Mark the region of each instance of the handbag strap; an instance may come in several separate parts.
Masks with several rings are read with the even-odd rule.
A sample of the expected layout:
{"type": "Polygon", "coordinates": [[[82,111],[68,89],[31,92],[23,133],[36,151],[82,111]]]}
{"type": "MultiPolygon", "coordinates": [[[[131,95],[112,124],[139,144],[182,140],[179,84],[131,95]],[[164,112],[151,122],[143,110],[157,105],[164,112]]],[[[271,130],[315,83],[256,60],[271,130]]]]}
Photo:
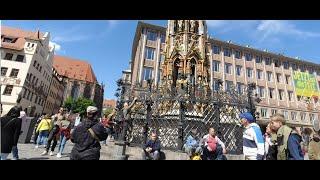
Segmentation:
{"type": "Polygon", "coordinates": [[[95,139],[100,142],[99,138],[97,136],[91,128],[88,129],[88,130],[91,136],[95,139]]]}
{"type": "Polygon", "coordinates": [[[13,123],[16,118],[12,118],[11,120],[7,122],[5,126],[3,126],[3,129],[7,128],[10,123],[11,125],[12,121],[13,123]]]}

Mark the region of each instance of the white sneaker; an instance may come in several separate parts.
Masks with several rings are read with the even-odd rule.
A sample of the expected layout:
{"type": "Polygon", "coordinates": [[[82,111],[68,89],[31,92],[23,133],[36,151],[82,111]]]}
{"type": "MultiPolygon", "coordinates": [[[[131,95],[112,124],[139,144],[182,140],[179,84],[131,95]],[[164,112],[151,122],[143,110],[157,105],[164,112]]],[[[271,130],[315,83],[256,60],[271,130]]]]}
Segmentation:
{"type": "Polygon", "coordinates": [[[35,148],[38,149],[39,147],[40,146],[36,145],[35,148]]]}
{"type": "Polygon", "coordinates": [[[54,155],[54,152],[52,150],[49,155],[52,156],[54,155]]]}
{"type": "Polygon", "coordinates": [[[61,158],[62,157],[61,153],[58,153],[57,156],[59,158],[61,158]]]}
{"type": "Polygon", "coordinates": [[[45,151],[40,155],[44,156],[42,155],[47,155],[48,153],[48,151],[45,151]]]}

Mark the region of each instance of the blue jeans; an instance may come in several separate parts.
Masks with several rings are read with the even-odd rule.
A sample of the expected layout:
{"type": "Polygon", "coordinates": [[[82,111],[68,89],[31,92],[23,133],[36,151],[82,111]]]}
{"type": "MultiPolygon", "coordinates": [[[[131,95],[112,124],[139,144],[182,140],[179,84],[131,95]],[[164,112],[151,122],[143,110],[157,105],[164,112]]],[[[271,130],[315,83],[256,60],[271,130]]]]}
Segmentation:
{"type": "Polygon", "coordinates": [[[40,132],[38,137],[37,140],[37,145],[40,145],[40,143],[46,145],[48,136],[49,135],[49,131],[47,130],[42,131],[40,132]]]}
{"type": "Polygon", "coordinates": [[[217,144],[216,150],[212,152],[211,152],[206,148],[208,147],[204,147],[203,149],[203,153],[202,158],[204,160],[225,160],[226,158],[223,154],[223,149],[221,145],[219,144],[217,144]]]}
{"type": "Polygon", "coordinates": [[[1,153],[0,161],[1,160],[7,160],[7,158],[9,154],[10,153],[1,153]]]}
{"type": "Polygon", "coordinates": [[[13,160],[14,159],[19,159],[18,151],[18,147],[17,146],[13,146],[12,149],[13,160]]]}
{"type": "Polygon", "coordinates": [[[144,151],[142,155],[143,160],[159,160],[160,158],[160,152],[157,150],[153,152],[148,153],[144,148],[143,152],[144,151]]]}
{"type": "Polygon", "coordinates": [[[67,141],[66,135],[65,137],[63,133],[61,133],[60,138],[59,149],[58,149],[60,154],[62,154],[63,151],[66,143],[67,141]]]}

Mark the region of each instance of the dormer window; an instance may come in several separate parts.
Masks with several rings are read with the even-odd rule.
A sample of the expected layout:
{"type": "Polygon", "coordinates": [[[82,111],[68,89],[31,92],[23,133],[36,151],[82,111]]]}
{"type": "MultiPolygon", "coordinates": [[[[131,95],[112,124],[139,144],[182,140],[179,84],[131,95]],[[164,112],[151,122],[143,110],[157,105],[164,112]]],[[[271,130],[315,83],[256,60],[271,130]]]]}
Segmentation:
{"type": "Polygon", "coordinates": [[[3,37],[3,42],[10,43],[15,43],[17,39],[18,38],[7,37],[3,37]]]}

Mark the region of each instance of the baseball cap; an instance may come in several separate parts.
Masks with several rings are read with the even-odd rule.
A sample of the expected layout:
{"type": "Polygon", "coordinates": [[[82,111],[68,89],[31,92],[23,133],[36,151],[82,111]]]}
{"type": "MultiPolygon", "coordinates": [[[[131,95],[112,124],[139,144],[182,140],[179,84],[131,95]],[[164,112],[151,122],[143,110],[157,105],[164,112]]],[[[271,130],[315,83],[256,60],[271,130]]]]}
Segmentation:
{"type": "Polygon", "coordinates": [[[247,112],[243,113],[242,112],[239,116],[242,120],[242,118],[246,119],[249,123],[251,123],[255,121],[254,118],[251,113],[247,112]]]}
{"type": "Polygon", "coordinates": [[[88,106],[87,109],[87,113],[93,113],[97,112],[97,107],[93,106],[88,106]]]}

